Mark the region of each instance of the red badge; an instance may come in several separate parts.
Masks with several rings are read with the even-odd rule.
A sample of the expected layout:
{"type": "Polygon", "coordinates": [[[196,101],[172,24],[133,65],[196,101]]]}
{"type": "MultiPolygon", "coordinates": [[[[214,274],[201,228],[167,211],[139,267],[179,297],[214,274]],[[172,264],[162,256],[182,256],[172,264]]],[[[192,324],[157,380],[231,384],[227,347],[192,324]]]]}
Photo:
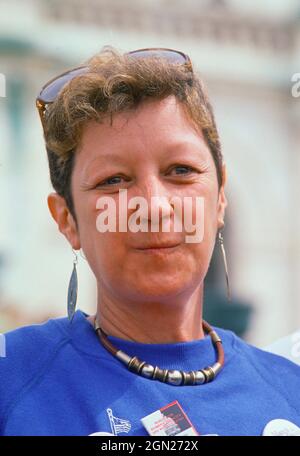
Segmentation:
{"type": "Polygon", "coordinates": [[[141,419],[141,420],[149,435],[156,436],[195,436],[199,435],[177,400],[171,403],[152,413],[141,419]]]}

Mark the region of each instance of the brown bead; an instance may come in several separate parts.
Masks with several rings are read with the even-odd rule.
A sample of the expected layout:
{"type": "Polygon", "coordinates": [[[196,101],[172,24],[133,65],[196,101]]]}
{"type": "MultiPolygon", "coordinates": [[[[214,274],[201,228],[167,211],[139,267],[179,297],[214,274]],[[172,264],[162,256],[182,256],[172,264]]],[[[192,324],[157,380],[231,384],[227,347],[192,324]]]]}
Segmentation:
{"type": "Polygon", "coordinates": [[[131,358],[130,362],[128,364],[128,369],[133,372],[138,373],[141,367],[142,362],[143,363],[139,358],[135,356],[136,357],[131,358]]]}
{"type": "Polygon", "coordinates": [[[191,381],[192,382],[188,384],[194,385],[196,381],[196,375],[194,371],[190,371],[189,373],[191,381]]]}
{"type": "Polygon", "coordinates": [[[193,371],[189,372],[187,372],[181,371],[183,378],[182,386],[183,385],[194,385],[195,379],[195,375],[193,371]]]}
{"type": "Polygon", "coordinates": [[[145,360],[144,362],[143,360],[141,363],[140,361],[138,372],[139,375],[141,375],[141,371],[142,369],[146,364],[145,360]]]}
{"type": "Polygon", "coordinates": [[[152,377],[152,379],[155,379],[156,378],[157,370],[160,369],[156,366],[155,365],[152,377]]]}
{"type": "Polygon", "coordinates": [[[204,374],[206,378],[206,382],[209,382],[213,380],[215,376],[215,374],[213,370],[210,366],[209,366],[202,370],[202,371],[204,374]]]}
{"type": "Polygon", "coordinates": [[[163,378],[163,382],[166,382],[168,375],[168,369],[163,369],[163,374],[164,372],[163,378]]]}
{"type": "Polygon", "coordinates": [[[166,378],[167,378],[168,370],[164,369],[161,369],[157,367],[156,366],[154,370],[153,377],[151,378],[158,380],[162,382],[165,382],[166,378]]]}

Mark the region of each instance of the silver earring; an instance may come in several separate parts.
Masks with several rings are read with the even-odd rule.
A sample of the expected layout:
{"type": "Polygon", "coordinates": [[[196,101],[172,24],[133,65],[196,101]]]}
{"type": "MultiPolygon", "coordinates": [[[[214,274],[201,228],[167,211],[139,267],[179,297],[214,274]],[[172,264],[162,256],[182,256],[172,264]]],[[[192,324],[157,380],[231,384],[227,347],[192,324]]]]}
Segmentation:
{"type": "Polygon", "coordinates": [[[78,282],[76,266],[78,262],[78,260],[76,252],[72,249],[73,253],[74,253],[75,257],[73,261],[73,270],[70,279],[68,289],[67,307],[68,313],[68,317],[70,321],[71,322],[74,316],[76,307],[78,288],[78,282]]]}
{"type": "Polygon", "coordinates": [[[227,298],[230,302],[231,298],[231,294],[229,282],[228,266],[227,265],[226,254],[224,246],[224,241],[223,236],[221,230],[218,233],[218,238],[222,254],[225,272],[226,277],[227,293],[227,298]]]}

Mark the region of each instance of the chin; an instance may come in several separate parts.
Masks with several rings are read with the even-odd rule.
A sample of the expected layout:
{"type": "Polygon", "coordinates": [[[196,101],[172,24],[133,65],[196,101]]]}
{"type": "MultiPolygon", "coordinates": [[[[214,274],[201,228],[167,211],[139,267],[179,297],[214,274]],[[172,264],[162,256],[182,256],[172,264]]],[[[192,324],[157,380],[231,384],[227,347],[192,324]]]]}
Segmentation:
{"type": "Polygon", "coordinates": [[[183,276],[178,280],[173,276],[175,275],[166,274],[163,277],[162,274],[153,273],[153,274],[144,275],[140,281],[138,275],[130,280],[126,281],[126,287],[131,296],[138,300],[155,300],[153,299],[161,300],[165,298],[169,298],[177,295],[182,293],[191,287],[191,280],[183,280],[183,276]]]}

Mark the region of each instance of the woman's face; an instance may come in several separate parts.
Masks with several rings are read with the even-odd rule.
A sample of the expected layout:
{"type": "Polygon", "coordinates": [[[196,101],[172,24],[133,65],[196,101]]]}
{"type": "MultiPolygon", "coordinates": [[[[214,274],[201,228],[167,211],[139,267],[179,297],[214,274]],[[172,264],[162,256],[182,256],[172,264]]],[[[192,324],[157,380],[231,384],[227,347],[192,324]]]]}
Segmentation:
{"type": "MultiPolygon", "coordinates": [[[[161,101],[147,101],[133,111],[114,115],[112,126],[109,119],[101,124],[91,121],[84,128],[81,144],[77,151],[72,178],[72,191],[79,230],[65,233],[74,249],[82,248],[100,286],[122,299],[137,300],[162,299],[194,291],[205,277],[213,251],[217,230],[222,224],[226,202],[223,186],[219,192],[215,165],[209,149],[201,133],[197,131],[185,113],[184,107],[171,96],[161,101]],[[97,218],[106,208],[97,208],[97,199],[104,196],[115,200],[117,219],[119,215],[119,189],[127,189],[127,201],[136,196],[143,197],[149,208],[156,208],[152,196],[167,197],[162,205],[170,211],[170,232],[162,232],[162,224],[156,232],[151,232],[151,209],[139,220],[148,231],[133,232],[129,229],[124,232],[115,231],[99,232],[97,218]],[[174,196],[181,198],[190,197],[193,223],[196,219],[196,197],[202,197],[204,204],[204,218],[196,221],[204,224],[204,234],[201,242],[185,242],[187,234],[182,217],[182,232],[174,232],[174,213],[169,201],[174,196]],[[171,249],[146,250],[146,247],[164,244],[176,245],[171,249]]],[[[125,214],[129,217],[137,210],[131,207],[125,214]]],[[[225,167],[222,175],[225,183],[225,167]]]]}

